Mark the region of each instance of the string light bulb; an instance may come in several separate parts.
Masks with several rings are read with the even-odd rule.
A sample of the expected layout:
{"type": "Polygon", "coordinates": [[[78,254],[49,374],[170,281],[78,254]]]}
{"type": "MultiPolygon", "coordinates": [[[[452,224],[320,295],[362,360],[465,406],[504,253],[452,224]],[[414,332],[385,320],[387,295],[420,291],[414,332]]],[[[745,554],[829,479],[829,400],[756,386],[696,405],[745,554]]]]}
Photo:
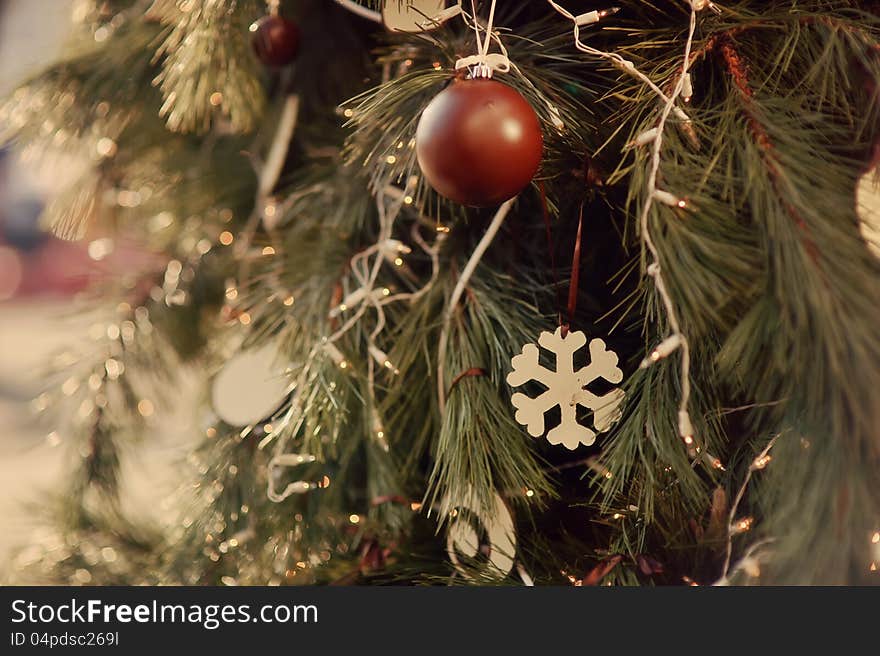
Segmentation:
{"type": "Polygon", "coordinates": [[[694,429],[689,414],[685,409],[678,412],[678,425],[679,433],[686,445],[691,446],[694,444],[694,429]]]}
{"type": "MultiPolygon", "coordinates": [[[[379,247],[383,257],[388,261],[392,263],[396,266],[402,266],[403,262],[402,255],[407,255],[411,253],[412,249],[396,239],[387,239],[379,247]]],[[[403,199],[406,203],[406,198],[410,198],[410,203],[412,202],[412,198],[408,196],[403,199]]]]}
{"type": "Polygon", "coordinates": [[[279,473],[277,470],[281,468],[292,468],[317,462],[317,457],[311,454],[299,453],[285,453],[276,456],[269,462],[269,480],[268,495],[271,500],[279,502],[292,495],[301,495],[323,486],[318,482],[299,480],[288,483],[282,492],[278,493],[275,489],[275,484],[279,473]]]}
{"type": "Polygon", "coordinates": [[[681,204],[684,200],[669,192],[655,188],[653,194],[654,199],[659,202],[668,206],[684,207],[681,204]]]}
{"type": "Polygon", "coordinates": [[[750,531],[754,523],[754,518],[749,516],[750,517],[745,517],[735,521],[730,530],[732,534],[739,534],[750,531]]]}
{"type": "Polygon", "coordinates": [[[389,359],[386,353],[374,345],[367,346],[370,354],[380,365],[398,375],[400,372],[389,359]]]}
{"type": "Polygon", "coordinates": [[[611,7],[603,10],[595,10],[583,13],[574,17],[574,21],[578,27],[582,27],[600,22],[599,21],[620,11],[620,7],[611,7]]]}
{"type": "Polygon", "coordinates": [[[680,347],[682,342],[681,335],[675,334],[666,339],[657,346],[641,363],[639,368],[644,369],[649,367],[660,360],[666,358],[680,347]]]}
{"type": "Polygon", "coordinates": [[[682,82],[682,86],[681,97],[685,103],[690,103],[694,91],[693,86],[692,77],[690,72],[686,72],[683,77],[682,82]]]}
{"type": "Polygon", "coordinates": [[[372,413],[372,432],[381,449],[386,452],[390,451],[390,447],[386,438],[386,434],[379,413],[374,407],[372,413]]]}
{"type": "MultiPolygon", "coordinates": [[[[337,318],[343,313],[357,306],[366,300],[368,296],[368,292],[366,287],[361,287],[346,296],[340,304],[329,311],[329,318],[337,318]]],[[[369,293],[369,297],[371,301],[376,302],[390,295],[390,288],[384,287],[373,290],[369,293]]]]}
{"type": "Polygon", "coordinates": [[[326,341],[324,344],[324,350],[328,355],[340,369],[346,369],[348,365],[346,358],[342,353],[332,342],[326,341]]]}

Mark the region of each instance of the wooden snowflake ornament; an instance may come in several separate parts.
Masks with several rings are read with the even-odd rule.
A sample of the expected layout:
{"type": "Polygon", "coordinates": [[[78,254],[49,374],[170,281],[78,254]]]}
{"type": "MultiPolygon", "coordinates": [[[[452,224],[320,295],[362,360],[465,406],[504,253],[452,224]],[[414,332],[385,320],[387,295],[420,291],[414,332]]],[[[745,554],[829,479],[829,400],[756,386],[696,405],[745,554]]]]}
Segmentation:
{"type": "Polygon", "coordinates": [[[483,509],[474,491],[469,488],[460,501],[455,502],[449,494],[444,497],[440,505],[441,516],[449,518],[447,533],[447,554],[456,569],[463,577],[471,579],[479,574],[505,577],[513,570],[516,551],[516,536],[513,516],[501,497],[497,493],[493,495],[491,508],[483,509]],[[462,558],[479,560],[472,564],[480,568],[480,572],[473,571],[463,562],[462,558]]]}
{"type": "Polygon", "coordinates": [[[600,378],[614,384],[622,382],[623,373],[619,367],[617,354],[607,349],[603,339],[592,339],[589,345],[590,363],[574,372],[574,354],[587,343],[585,333],[577,331],[562,335],[562,328],[557,328],[556,333],[542,332],[537,344],[556,355],[556,370],[552,371],[539,364],[540,349],[534,344],[525,344],[521,353],[512,359],[512,370],[507,377],[507,382],[514,388],[533,380],[542,383],[548,389],[534,399],[522,393],[513,393],[512,402],[517,411],[514,419],[520,424],[526,426],[530,436],[539,437],[545,432],[545,412],[559,405],[561,412],[561,422],[546,434],[550,444],[561,444],[572,451],[581,444],[587,446],[593,444],[597,433],[607,431],[619,417],[619,407],[625,393],[618,387],[600,397],[586,390],[587,385],[600,378]],[[593,430],[577,422],[577,407],[580,405],[593,411],[593,430]]]}

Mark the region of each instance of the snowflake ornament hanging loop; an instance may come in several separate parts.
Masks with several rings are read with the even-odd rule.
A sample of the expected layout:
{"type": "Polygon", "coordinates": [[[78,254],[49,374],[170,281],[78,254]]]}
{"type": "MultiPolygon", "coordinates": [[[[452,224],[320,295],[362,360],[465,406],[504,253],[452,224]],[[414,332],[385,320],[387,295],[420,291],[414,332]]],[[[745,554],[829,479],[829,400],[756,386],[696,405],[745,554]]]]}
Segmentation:
{"type": "Polygon", "coordinates": [[[534,399],[520,392],[513,394],[511,401],[517,411],[514,419],[526,428],[531,436],[538,437],[545,433],[545,413],[558,405],[561,413],[561,422],[547,432],[547,439],[553,445],[561,444],[572,451],[580,445],[588,446],[594,443],[597,433],[608,431],[620,416],[619,407],[624,397],[623,389],[615,388],[600,397],[585,389],[587,385],[601,378],[614,385],[622,381],[623,373],[618,366],[618,355],[608,348],[602,339],[592,339],[589,344],[590,363],[575,372],[573,355],[587,343],[586,335],[579,331],[571,332],[561,326],[553,333],[543,331],[536,343],[525,344],[521,353],[512,358],[512,370],[507,377],[508,384],[516,388],[534,379],[548,388],[534,399]],[[539,364],[539,345],[556,355],[556,370],[552,371],[539,364]],[[593,411],[593,429],[579,423],[577,417],[578,405],[593,411]]]}

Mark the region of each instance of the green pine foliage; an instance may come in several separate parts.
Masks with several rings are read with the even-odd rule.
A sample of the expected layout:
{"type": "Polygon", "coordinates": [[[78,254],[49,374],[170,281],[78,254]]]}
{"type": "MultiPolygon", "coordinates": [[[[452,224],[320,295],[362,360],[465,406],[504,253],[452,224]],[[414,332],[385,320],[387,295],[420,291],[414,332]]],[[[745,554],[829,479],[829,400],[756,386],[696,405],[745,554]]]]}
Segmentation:
{"type": "MultiPolygon", "coordinates": [[[[860,234],[853,192],[880,138],[880,16],[872,3],[841,0],[732,0],[698,12],[690,66],[694,93],[663,129],[658,187],[686,200],[684,208],[654,201],[647,217],[670,297],[690,346],[691,415],[697,449],[686,446],[677,426],[682,383],[679,351],[645,369],[639,363],[670,333],[669,318],[651,278],[639,218],[646,201],[652,148],[633,143],[657,124],[665,105],[640,79],[574,47],[572,24],[546,3],[499,0],[495,23],[515,68],[495,77],[521,91],[541,118],[546,150],[536,181],[520,194],[455,306],[452,293],[495,212],[461,207],[438,196],[420,175],[413,145],[420,112],[457,74],[454,61],[475,51],[474,32],[459,16],[430,32],[396,35],[328,0],[284,0],[280,10],[303,28],[302,53],[287,71],[264,70],[250,49],[247,26],[264,12],[261,3],[239,0],[96,2],[67,58],[26,84],[0,110],[0,137],[41,155],[64,149],[89,161],[81,185],[48,208],[46,221],[66,235],[97,227],[141,240],[166,256],[161,264],[100,293],[120,304],[94,349],[60,361],[57,386],[39,403],[69,428],[72,481],[50,516],[64,538],[41,555],[20,560],[12,580],[45,580],[100,583],[272,584],[325,583],[518,583],[523,569],[539,584],[876,584],[879,556],[870,536],[880,529],[880,267],[860,234]],[[163,525],[142,527],[119,503],[119,463],[149,432],[139,402],[172,395],[181,360],[210,373],[220,369],[234,340],[277,349],[294,392],[267,421],[243,428],[211,419],[163,525]],[[620,421],[594,445],[571,452],[530,436],[515,420],[507,380],[511,358],[561,318],[620,353],[626,394],[620,421]],[[516,517],[517,567],[506,578],[468,557],[465,576],[448,559],[446,533],[457,520],[439,511],[444,499],[476,499],[474,513],[486,513],[497,493],[516,517]],[[295,94],[299,116],[276,178],[263,188],[276,134],[295,94]],[[289,470],[269,466],[278,453],[311,453],[317,461],[289,470]],[[266,495],[300,479],[314,488],[276,502],[266,495]],[[565,312],[572,265],[581,272],[575,315],[565,312]],[[373,295],[340,311],[345,299],[365,285],[373,295]],[[572,261],[580,212],[584,218],[580,261],[572,261]],[[136,204],[119,193],[146,189],[136,204]]],[[[622,2],[620,12],[580,31],[589,46],[622,55],[668,95],[680,80],[690,10],[688,1],[622,2]]]]}

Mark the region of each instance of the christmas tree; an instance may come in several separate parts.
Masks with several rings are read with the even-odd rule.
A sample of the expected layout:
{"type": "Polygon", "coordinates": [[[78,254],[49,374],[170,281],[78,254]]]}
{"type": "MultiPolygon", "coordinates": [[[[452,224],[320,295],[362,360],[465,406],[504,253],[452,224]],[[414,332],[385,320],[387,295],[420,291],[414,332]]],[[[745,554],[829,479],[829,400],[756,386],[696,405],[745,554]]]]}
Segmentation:
{"type": "Polygon", "coordinates": [[[45,224],[64,238],[89,240],[98,258],[118,240],[135,240],[157,256],[95,290],[95,302],[114,308],[88,349],[61,364],[37,403],[70,451],[66,486],[48,506],[58,537],[14,569],[14,580],[104,584],[562,584],[567,585],[876,584],[880,544],[880,278],[876,165],[880,135],[880,22],[876,3],[847,0],[618,0],[616,7],[584,0],[450,2],[428,0],[92,0],[77,3],[77,35],[64,58],[17,90],[0,108],[0,136],[33,158],[64,153],[87,163],[77,184],[57,196],[44,212],[45,224]],[[121,462],[155,430],[152,423],[174,397],[183,365],[204,372],[201,446],[187,457],[187,480],[163,506],[163,522],[145,524],[120,502],[121,462]]]}

